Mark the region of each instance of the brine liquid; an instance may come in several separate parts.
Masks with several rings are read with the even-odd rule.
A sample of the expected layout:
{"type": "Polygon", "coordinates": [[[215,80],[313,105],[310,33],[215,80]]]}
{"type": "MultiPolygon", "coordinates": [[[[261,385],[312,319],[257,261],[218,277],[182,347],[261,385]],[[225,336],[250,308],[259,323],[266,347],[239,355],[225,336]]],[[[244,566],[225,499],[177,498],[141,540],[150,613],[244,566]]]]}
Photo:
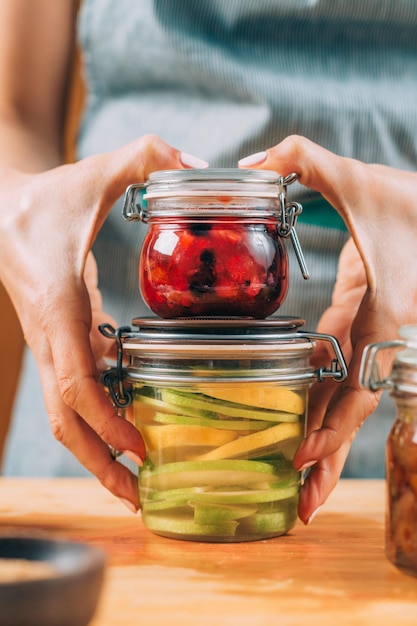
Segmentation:
{"type": "Polygon", "coordinates": [[[293,467],[292,458],[304,434],[306,392],[276,386],[240,384],[227,386],[216,384],[183,389],[136,385],[134,392],[134,409],[136,425],[143,435],[147,449],[147,458],[139,474],[140,496],[144,523],[157,534],[182,539],[225,542],[254,540],[288,533],[296,521],[298,498],[301,476],[293,467]]]}

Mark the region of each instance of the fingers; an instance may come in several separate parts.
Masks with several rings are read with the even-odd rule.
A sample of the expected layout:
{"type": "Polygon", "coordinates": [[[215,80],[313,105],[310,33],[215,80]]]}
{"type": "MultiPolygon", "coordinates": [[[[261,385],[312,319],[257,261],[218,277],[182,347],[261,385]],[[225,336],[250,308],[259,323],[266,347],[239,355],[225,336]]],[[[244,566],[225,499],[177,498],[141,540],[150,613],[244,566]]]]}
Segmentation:
{"type": "Polygon", "coordinates": [[[141,437],[137,431],[132,431],[125,421],[116,417],[114,410],[98,383],[95,359],[90,347],[90,329],[85,320],[88,309],[88,295],[80,286],[73,294],[72,302],[67,287],[66,294],[68,298],[65,312],[58,311],[60,323],[56,323],[56,313],[52,315],[48,335],[49,344],[56,374],[57,383],[64,402],[83,418],[99,435],[105,442],[122,451],[129,450],[144,459],[144,449],[141,437]],[[62,321],[65,325],[65,332],[62,331],[62,321]]]}
{"type": "Polygon", "coordinates": [[[138,505],[137,480],[129,471],[111,458],[109,445],[125,453],[139,464],[146,454],[142,438],[134,426],[117,415],[113,406],[97,380],[96,362],[90,344],[91,311],[89,298],[84,283],[67,277],[60,290],[55,293],[55,297],[41,328],[31,328],[28,338],[39,368],[46,405],[54,435],[64,445],[113,493],[136,509],[138,505]]]}
{"type": "Polygon", "coordinates": [[[309,393],[306,435],[322,426],[324,414],[331,398],[335,392],[339,383],[338,383],[328,379],[320,382],[313,384],[309,393]]]}
{"type": "Polygon", "coordinates": [[[137,484],[137,478],[126,468],[112,459],[109,447],[110,444],[118,450],[127,451],[129,458],[141,462],[145,455],[144,445],[140,435],[136,428],[117,415],[107,396],[96,381],[94,364],[87,359],[84,354],[75,363],[81,368],[76,381],[73,369],[73,355],[79,349],[83,350],[83,344],[80,340],[80,330],[75,323],[68,330],[75,333],[76,341],[69,347],[64,340],[54,349],[59,352],[57,359],[53,360],[51,351],[44,339],[38,342],[35,357],[37,359],[46,406],[53,434],[84,466],[96,476],[107,489],[125,502],[130,502],[132,510],[139,507],[137,484]],[[82,411],[77,411],[77,406],[81,405],[82,411]],[[78,413],[84,414],[82,419],[78,413]]]}
{"type": "Polygon", "coordinates": [[[362,303],[358,315],[362,333],[355,338],[352,357],[349,363],[349,370],[346,380],[335,385],[335,390],[328,405],[326,414],[323,421],[323,426],[334,427],[339,431],[341,437],[345,437],[363,423],[364,419],[374,410],[379,399],[378,395],[362,388],[360,384],[359,374],[363,350],[367,344],[379,341],[380,337],[372,323],[372,317],[362,318],[362,312],[367,310],[367,305],[362,303]]]}
{"type": "Polygon", "coordinates": [[[359,428],[378,403],[379,395],[359,387],[358,354],[353,357],[348,378],[343,384],[331,383],[320,395],[318,383],[311,394],[311,410],[309,404],[308,435],[301,443],[294,456],[293,463],[296,469],[309,469],[309,473],[300,494],[299,515],[304,523],[308,523],[319,506],[324,503],[338,481],[349,451],[350,446],[359,428]]]}
{"type": "MultiPolygon", "coordinates": [[[[249,157],[250,165],[245,164],[246,158],[240,161],[239,166],[274,170],[285,176],[292,172],[297,172],[300,183],[318,192],[339,212],[352,236],[365,268],[368,285],[373,291],[377,288],[382,292],[380,297],[387,299],[400,290],[402,294],[409,294],[402,275],[392,270],[392,259],[405,259],[412,253],[415,246],[415,197],[417,186],[417,173],[398,170],[387,166],[361,163],[357,160],[336,155],[303,137],[291,136],[257,156],[258,161],[249,157]],[[394,205],[401,211],[397,219],[393,219],[394,205]]],[[[409,277],[417,273],[417,266],[409,269],[409,277]]]]}
{"type": "Polygon", "coordinates": [[[101,362],[102,358],[110,355],[114,358],[116,355],[116,347],[115,342],[110,341],[102,335],[99,329],[99,325],[104,324],[109,324],[114,327],[117,327],[117,323],[113,318],[102,311],[102,298],[101,293],[98,287],[98,275],[97,266],[93,254],[90,252],[87,257],[84,273],[84,279],[89,296],[91,308],[92,323],[90,333],[90,339],[91,347],[96,363],[101,362]]]}
{"type": "MultiPolygon", "coordinates": [[[[36,208],[36,221],[28,212],[24,216],[24,226],[35,224],[37,232],[53,232],[56,243],[49,252],[49,256],[53,256],[57,251],[74,254],[76,251],[77,273],[83,272],[85,260],[98,232],[111,209],[131,183],[145,183],[151,172],[163,169],[181,169],[188,168],[193,164],[203,168],[208,166],[207,162],[179,151],[156,136],[149,135],[140,138],[115,151],[85,158],[74,164],[64,165],[31,177],[25,193],[24,202],[28,209],[36,208]]],[[[16,228],[17,232],[22,232],[22,228],[16,228]]],[[[22,215],[22,206],[18,212],[22,215]]],[[[16,238],[17,244],[21,240],[16,238]]]]}
{"type": "MultiPolygon", "coordinates": [[[[60,403],[60,399],[57,395],[57,403],[53,405],[49,404],[48,409],[53,433],[57,440],[70,450],[73,455],[79,460],[81,464],[97,477],[104,487],[121,500],[132,503],[131,510],[137,511],[139,507],[139,500],[137,476],[126,467],[112,458],[110,449],[92,428],[91,428],[65,404],[60,403]]],[[[133,426],[129,427],[134,430],[133,426]]]]}
{"type": "MultiPolygon", "coordinates": [[[[344,190],[349,192],[349,198],[356,191],[352,188],[346,189],[346,180],[355,180],[356,175],[360,176],[360,169],[356,174],[356,161],[335,155],[327,150],[303,137],[297,136],[289,136],[279,144],[258,155],[260,160],[250,162],[250,167],[262,169],[272,169],[285,176],[293,172],[297,173],[300,183],[322,194],[337,209],[344,213],[344,205],[340,200],[344,190]]],[[[242,159],[239,163],[239,167],[247,167],[247,159],[242,159]]],[[[360,186],[360,179],[356,182],[360,186]]]]}
{"type": "MultiPolygon", "coordinates": [[[[366,289],[366,277],[362,262],[352,239],[349,239],[341,252],[337,277],[333,293],[331,306],[323,313],[318,325],[318,332],[330,334],[338,339],[345,360],[348,364],[352,355],[352,346],[350,337],[352,321],[357,313],[366,289]]],[[[328,380],[312,385],[309,398],[308,433],[321,426],[326,408],[337,389],[339,384],[333,381],[328,380]]],[[[324,342],[318,342],[312,360],[316,367],[320,367],[329,363],[332,356],[328,351],[329,345],[324,342]]]]}
{"type": "MultiPolygon", "coordinates": [[[[191,155],[182,152],[172,147],[156,136],[146,135],[111,153],[90,157],[79,162],[77,166],[82,172],[84,177],[91,179],[92,204],[97,205],[97,199],[100,199],[97,209],[98,216],[105,217],[106,213],[106,207],[111,207],[124,192],[129,184],[144,182],[148,179],[150,172],[169,169],[182,169],[191,167],[208,168],[207,162],[191,155]]],[[[97,224],[101,225],[102,219],[97,224]]],[[[77,171],[73,173],[77,177],[77,171]]]]}
{"type": "Polygon", "coordinates": [[[311,468],[309,473],[300,490],[299,498],[298,513],[300,519],[306,524],[310,523],[314,517],[318,509],[320,508],[336,485],[341,473],[349,451],[350,443],[345,441],[338,451],[317,463],[311,468]]]}
{"type": "Polygon", "coordinates": [[[153,170],[195,167],[206,167],[207,163],[193,156],[184,154],[154,136],[145,136],[114,152],[90,157],[72,165],[65,165],[37,175],[23,175],[17,172],[0,172],[5,178],[1,190],[1,204],[11,210],[1,213],[0,275],[12,298],[40,371],[46,404],[55,436],[115,494],[138,507],[136,477],[111,459],[108,444],[140,462],[145,454],[142,438],[133,425],[118,416],[97,380],[96,364],[106,351],[92,324],[101,316],[101,297],[97,287],[96,267],[86,262],[92,243],[110,210],[129,184],[146,181],[153,170]],[[84,279],[84,271],[86,281],[91,284],[91,303],[84,279]]]}
{"type": "Polygon", "coordinates": [[[294,457],[294,466],[298,469],[309,466],[331,455],[342,447],[347,441],[351,442],[355,434],[365,420],[375,409],[379,400],[379,395],[361,388],[359,381],[359,370],[363,344],[359,343],[355,351],[350,366],[349,374],[347,380],[338,385],[329,402],[320,428],[317,420],[317,430],[313,430],[301,443],[294,457]]]}
{"type": "Polygon", "coordinates": [[[300,518],[305,523],[309,522],[316,509],[324,503],[338,481],[349,451],[350,446],[359,428],[378,403],[379,395],[359,388],[356,381],[358,373],[356,366],[350,375],[351,379],[340,385],[332,396],[321,424],[321,418],[323,405],[319,406],[313,419],[316,430],[309,430],[309,434],[301,443],[294,457],[293,464],[296,469],[304,469],[311,468],[300,495],[299,512],[300,518]]]}
{"type": "MultiPolygon", "coordinates": [[[[378,314],[378,307],[371,315],[372,307],[365,296],[362,302],[355,320],[353,332],[354,346],[348,377],[345,381],[337,385],[330,398],[329,388],[322,397],[315,397],[315,393],[319,394],[318,383],[312,391],[313,410],[309,416],[309,434],[301,443],[294,457],[294,465],[297,469],[312,468],[306,482],[306,487],[303,492],[302,514],[305,521],[311,514],[319,504],[325,501],[339,476],[350,445],[358,430],[365,420],[375,409],[379,401],[380,395],[360,387],[359,373],[363,350],[367,344],[385,340],[387,335],[395,336],[396,332],[388,316],[382,315],[382,328],[380,328],[381,320],[378,314]],[[334,476],[329,475],[333,470],[334,476]]],[[[391,366],[388,354],[379,364],[382,378],[386,376],[391,366]]]]}
{"type": "Polygon", "coordinates": [[[302,519],[307,520],[316,507],[322,503],[330,492],[338,477],[350,444],[358,429],[378,404],[379,396],[361,388],[359,384],[360,361],[366,344],[384,341],[396,337],[399,326],[414,322],[417,300],[417,265],[408,261],[414,257],[416,241],[415,198],[417,187],[417,173],[397,170],[390,167],[364,163],[335,155],[304,138],[293,136],[262,153],[240,162],[240,166],[274,170],[284,176],[295,171],[302,184],[320,193],[342,216],[354,240],[356,248],[349,242],[342,257],[332,306],[325,313],[321,321],[322,328],[336,336],[348,353],[352,353],[347,380],[337,386],[332,395],[328,385],[320,396],[318,384],[311,395],[312,409],[309,419],[309,433],[295,454],[294,462],[295,468],[312,467],[302,491],[300,507],[302,519]],[[408,267],[406,272],[401,271],[401,267],[408,267]]]}

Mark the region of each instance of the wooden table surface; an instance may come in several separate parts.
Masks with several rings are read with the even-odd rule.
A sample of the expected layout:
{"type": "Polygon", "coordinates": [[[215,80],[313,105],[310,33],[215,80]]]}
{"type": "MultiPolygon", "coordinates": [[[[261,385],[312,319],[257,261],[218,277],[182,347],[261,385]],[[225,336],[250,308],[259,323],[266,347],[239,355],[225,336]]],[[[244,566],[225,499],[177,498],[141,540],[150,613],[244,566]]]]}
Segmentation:
{"type": "Polygon", "coordinates": [[[256,626],[260,625],[375,626],[417,625],[417,579],[400,573],[386,560],[384,552],[384,526],[385,486],[383,481],[342,480],[309,527],[304,527],[300,521],[289,535],[271,540],[236,544],[207,544],[172,540],[156,536],[144,528],[140,517],[131,514],[93,479],[4,479],[0,480],[0,531],[42,534],[83,540],[103,547],[108,556],[105,582],[99,605],[91,626],[132,626],[139,624],[150,626],[256,626]]]}

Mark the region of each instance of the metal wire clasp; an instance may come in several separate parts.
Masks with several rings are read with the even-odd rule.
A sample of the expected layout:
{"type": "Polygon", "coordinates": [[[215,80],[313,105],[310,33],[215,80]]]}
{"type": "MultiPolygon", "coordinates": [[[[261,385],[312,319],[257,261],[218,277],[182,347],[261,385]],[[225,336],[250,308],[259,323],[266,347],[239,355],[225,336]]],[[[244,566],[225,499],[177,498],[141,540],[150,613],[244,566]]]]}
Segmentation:
{"type": "Polygon", "coordinates": [[[377,358],[380,351],[386,350],[397,349],[406,347],[406,342],[401,340],[393,340],[384,342],[369,344],[363,350],[359,374],[359,380],[362,387],[374,391],[393,389],[393,384],[390,377],[385,378],[381,375],[379,365],[377,358]]]}
{"type": "Polygon", "coordinates": [[[114,405],[118,408],[124,409],[130,406],[132,402],[132,394],[130,390],[125,387],[124,382],[126,375],[126,371],[123,367],[123,352],[122,337],[130,336],[130,327],[120,327],[115,329],[109,324],[103,324],[99,326],[100,332],[107,338],[115,339],[117,350],[117,359],[115,367],[107,369],[101,374],[100,381],[108,390],[114,405]]]}
{"type": "Polygon", "coordinates": [[[290,237],[294,250],[303,277],[306,281],[310,278],[310,274],[306,264],[304,256],[295,228],[297,220],[303,209],[301,204],[297,202],[286,202],[286,190],[288,185],[297,181],[297,174],[293,173],[285,177],[280,177],[280,188],[281,222],[278,228],[279,235],[284,238],[290,237]]]}
{"type": "MultiPolygon", "coordinates": [[[[119,416],[125,419],[125,409],[131,405],[132,401],[132,394],[131,390],[125,387],[124,382],[126,375],[126,371],[123,365],[123,353],[122,338],[130,335],[130,327],[121,327],[115,329],[109,324],[103,324],[98,326],[100,331],[106,338],[115,339],[117,350],[117,355],[116,366],[103,371],[100,377],[100,381],[108,390],[110,396],[119,416]]],[[[109,445],[112,458],[116,459],[122,455],[122,453],[109,445]]]]}
{"type": "Polygon", "coordinates": [[[138,194],[147,187],[146,183],[135,183],[128,186],[125,192],[122,211],[123,218],[127,221],[139,220],[145,222],[147,221],[146,209],[142,203],[138,201],[138,194]]]}
{"type": "Polygon", "coordinates": [[[337,382],[342,382],[347,378],[348,370],[346,362],[343,355],[342,350],[338,341],[334,336],[326,334],[317,333],[306,331],[299,331],[300,336],[301,335],[307,336],[309,339],[316,340],[326,341],[330,343],[334,352],[336,358],[331,361],[330,370],[323,367],[318,368],[315,372],[318,382],[323,382],[325,378],[330,378],[337,382]]]}

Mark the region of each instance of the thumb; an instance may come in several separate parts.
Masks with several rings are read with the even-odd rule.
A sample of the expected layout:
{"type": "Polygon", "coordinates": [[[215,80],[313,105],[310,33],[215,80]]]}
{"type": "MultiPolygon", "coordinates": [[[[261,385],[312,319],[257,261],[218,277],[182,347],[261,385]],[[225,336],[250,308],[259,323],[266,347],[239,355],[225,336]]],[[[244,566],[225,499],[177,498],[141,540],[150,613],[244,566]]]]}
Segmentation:
{"type": "Polygon", "coordinates": [[[183,152],[171,146],[155,135],[146,135],[114,151],[84,158],[75,164],[61,166],[55,170],[57,178],[61,176],[64,170],[67,189],[78,189],[78,201],[72,208],[73,217],[79,224],[84,221],[88,224],[90,232],[86,239],[81,253],[85,256],[101,227],[111,208],[124,193],[127,187],[134,183],[145,183],[152,171],[171,169],[208,168],[208,163],[201,159],[183,152]],[[85,207],[90,209],[87,213],[85,207]]]}
{"type": "Polygon", "coordinates": [[[159,137],[152,135],[146,135],[113,152],[103,155],[102,172],[103,181],[112,180],[109,190],[113,197],[106,199],[113,203],[122,195],[129,184],[141,182],[145,182],[148,178],[150,173],[157,170],[199,168],[206,169],[209,163],[199,158],[180,151],[166,143],[159,137]]]}
{"type": "MultiPolygon", "coordinates": [[[[307,139],[293,134],[277,145],[267,150],[243,159],[239,163],[240,167],[252,167],[258,169],[267,169],[276,171],[284,177],[293,172],[297,174],[299,182],[303,185],[323,195],[345,219],[348,215],[343,201],[345,182],[353,180],[358,168],[360,172],[360,163],[352,159],[338,156],[307,139]]],[[[349,199],[352,199],[352,189],[350,185],[347,190],[349,194],[349,199]]]]}

